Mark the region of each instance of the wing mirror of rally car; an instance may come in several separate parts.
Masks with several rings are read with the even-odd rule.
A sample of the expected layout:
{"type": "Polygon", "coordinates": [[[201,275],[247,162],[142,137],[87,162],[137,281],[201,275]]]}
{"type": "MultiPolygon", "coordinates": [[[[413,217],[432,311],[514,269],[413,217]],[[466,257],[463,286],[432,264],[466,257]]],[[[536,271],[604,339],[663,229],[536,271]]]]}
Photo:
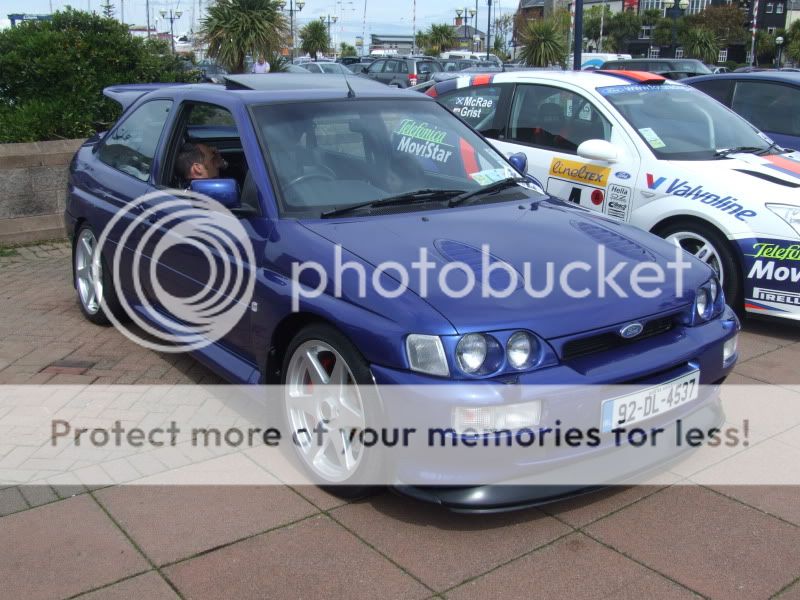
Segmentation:
{"type": "Polygon", "coordinates": [[[614,145],[607,141],[599,139],[586,140],[578,146],[577,153],[580,157],[592,160],[596,160],[611,163],[617,162],[618,158],[618,151],[614,145]]]}
{"type": "Polygon", "coordinates": [[[508,158],[509,163],[523,176],[527,174],[528,167],[527,162],[527,158],[526,154],[522,153],[513,153],[508,158]]]}
{"type": "Polygon", "coordinates": [[[238,184],[235,179],[202,179],[191,181],[190,190],[207,196],[215,200],[230,210],[237,209],[241,207],[240,198],[240,192],[238,184]]]}

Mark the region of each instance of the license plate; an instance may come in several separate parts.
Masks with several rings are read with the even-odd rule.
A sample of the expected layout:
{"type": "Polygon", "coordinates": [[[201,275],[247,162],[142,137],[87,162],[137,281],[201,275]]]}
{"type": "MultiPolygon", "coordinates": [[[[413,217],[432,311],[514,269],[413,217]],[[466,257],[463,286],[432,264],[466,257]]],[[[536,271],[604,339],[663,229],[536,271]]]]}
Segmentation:
{"type": "Polygon", "coordinates": [[[638,392],[605,401],[602,405],[602,432],[609,432],[616,428],[627,428],[631,425],[666,413],[696,399],[699,393],[699,369],[675,379],[638,392]]]}

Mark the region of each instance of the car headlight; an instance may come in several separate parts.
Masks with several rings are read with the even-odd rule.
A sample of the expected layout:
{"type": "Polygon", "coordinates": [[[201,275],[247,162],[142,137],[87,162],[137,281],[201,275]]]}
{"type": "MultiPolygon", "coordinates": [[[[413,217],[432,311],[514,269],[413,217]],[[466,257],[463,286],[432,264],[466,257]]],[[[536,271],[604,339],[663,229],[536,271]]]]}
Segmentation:
{"type": "Polygon", "coordinates": [[[718,298],[720,288],[717,279],[711,279],[708,285],[710,299],[711,305],[715,304],[718,298]]]}
{"type": "Polygon", "coordinates": [[[530,334],[524,331],[517,331],[509,339],[506,346],[506,353],[509,364],[515,369],[524,369],[530,366],[537,358],[539,351],[537,340],[530,334]]]}
{"type": "Polygon", "coordinates": [[[449,369],[444,349],[440,338],[437,336],[417,334],[411,334],[406,339],[406,350],[410,368],[415,371],[438,376],[449,376],[449,369]]]}
{"type": "Polygon", "coordinates": [[[486,337],[482,334],[467,334],[458,343],[456,349],[456,357],[458,364],[462,371],[469,374],[474,374],[478,372],[485,363],[488,352],[488,342],[486,337]]]}
{"type": "Polygon", "coordinates": [[[766,204],[766,207],[784,221],[800,235],[800,207],[792,205],[776,204],[766,204]]]}
{"type": "Polygon", "coordinates": [[[723,290],[717,278],[714,277],[696,290],[694,308],[694,312],[690,324],[699,324],[708,321],[722,313],[725,306],[725,299],[723,290]]]}
{"type": "Polygon", "coordinates": [[[707,316],[707,312],[710,305],[709,292],[706,288],[699,288],[696,293],[696,297],[695,306],[697,315],[701,320],[705,320],[707,316]]]}

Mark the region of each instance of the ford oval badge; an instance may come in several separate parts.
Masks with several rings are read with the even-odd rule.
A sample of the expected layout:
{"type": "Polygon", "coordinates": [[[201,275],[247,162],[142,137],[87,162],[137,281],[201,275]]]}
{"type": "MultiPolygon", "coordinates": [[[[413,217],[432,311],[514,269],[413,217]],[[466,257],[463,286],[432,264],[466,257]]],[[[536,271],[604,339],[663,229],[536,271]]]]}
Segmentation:
{"type": "Polygon", "coordinates": [[[619,334],[626,339],[631,339],[641,334],[644,328],[643,324],[638,322],[634,322],[624,326],[619,330],[619,334]]]}

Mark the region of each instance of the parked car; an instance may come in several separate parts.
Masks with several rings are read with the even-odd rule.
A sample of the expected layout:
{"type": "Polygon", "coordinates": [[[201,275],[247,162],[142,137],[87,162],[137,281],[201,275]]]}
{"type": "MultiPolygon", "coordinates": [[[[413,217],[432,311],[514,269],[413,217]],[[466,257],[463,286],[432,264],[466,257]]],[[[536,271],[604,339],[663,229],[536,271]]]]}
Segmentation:
{"type": "Polygon", "coordinates": [[[734,73],[713,77],[698,77],[684,82],[706,93],[735,111],[783,147],[800,151],[800,80],[800,73],[777,71],[734,73]]]}
{"type": "MultiPolygon", "coordinates": [[[[158,290],[194,301],[233,266],[253,275],[253,289],[226,298],[245,311],[218,340],[192,346],[194,356],[233,383],[284,383],[278,402],[288,431],[318,431],[324,442],[316,446],[302,436],[287,448],[312,477],[344,497],[363,495],[362,477],[376,467],[376,455],[336,435],[344,427],[363,428],[367,416],[378,412],[386,424],[421,414],[450,427],[455,414],[492,416],[485,426],[536,421],[539,427],[558,427],[551,411],[533,412],[515,392],[527,384],[598,384],[642,382],[647,395],[630,399],[634,406],[677,389],[682,401],[665,403],[661,412],[630,412],[631,422],[674,428],[677,419],[707,431],[724,421],[719,399],[696,391],[698,384],[720,383],[735,365],[738,324],[711,269],[690,257],[681,282],[667,278],[657,295],[639,295],[626,279],[643,258],[666,270],[676,256],[675,247],[645,232],[549,197],[525,175],[525,156],[507,159],[462,121],[424,95],[394,90],[357,78],[230,75],[227,86],[140,84],[106,89],[127,110],[107,133],[86,141],[71,164],[64,222],[73,245],[74,278],[80,309],[91,322],[104,324],[128,302],[131,314],[156,331],[195,339],[208,334],[187,329],[188,322],[166,309],[158,290]],[[567,267],[575,262],[613,270],[627,300],[612,295],[571,300],[565,288],[535,299],[520,287],[503,296],[486,297],[480,288],[456,295],[433,277],[428,290],[417,276],[398,287],[390,282],[399,268],[412,269],[423,248],[442,269],[455,261],[480,261],[483,243],[491,247],[491,258],[523,272],[525,261],[567,267]],[[167,207],[150,193],[182,196],[186,181],[176,167],[183,139],[207,144],[204,160],[228,160],[224,178],[194,179],[189,186],[228,208],[223,232],[240,227],[253,252],[243,263],[217,245],[206,252],[192,244],[169,252],[158,239],[159,227],[146,220],[167,207]],[[391,296],[359,291],[358,276],[302,296],[294,309],[295,286],[318,285],[308,273],[294,274],[297,263],[333,266],[338,247],[344,260],[361,263],[370,282],[380,275],[391,296]],[[375,386],[426,386],[431,396],[408,395],[400,405],[373,401],[375,386]],[[457,392],[466,381],[475,384],[468,401],[457,392]],[[506,391],[514,395],[508,404],[497,402],[506,391]],[[113,254],[121,269],[109,269],[113,254]],[[97,245],[107,234],[110,244],[97,245]]],[[[399,486],[399,491],[461,509],[498,509],[539,501],[569,489],[456,485],[462,472],[496,483],[499,473],[522,475],[552,461],[524,447],[519,462],[450,464],[445,455],[401,455],[391,469],[419,481],[451,483],[442,487],[399,486]]],[[[624,471],[637,467],[618,456],[605,414],[620,398],[590,401],[584,395],[570,406],[584,421],[604,430],[602,444],[588,448],[571,461],[608,460],[624,471]]],[[[452,433],[458,439],[474,439],[462,421],[452,433]]],[[[591,280],[578,273],[572,281],[579,285],[591,280]]],[[[190,233],[184,226],[166,236],[190,233]]]]}
{"type": "Polygon", "coordinates": [[[202,61],[197,64],[197,69],[201,72],[201,81],[208,83],[224,83],[224,77],[228,74],[227,70],[211,61],[202,61]]]}
{"type": "MultiPolygon", "coordinates": [[[[800,154],[786,152],[755,127],[708,96],[688,86],[645,72],[525,72],[475,76],[471,83],[463,78],[438,83],[426,92],[485,135],[505,154],[524,152],[528,157],[531,173],[545,183],[547,191],[602,215],[631,223],[674,242],[709,264],[719,274],[731,305],[751,313],[800,320],[796,254],[800,232],[800,154]]],[[[773,113],[791,121],[788,109],[773,113]]],[[[717,75],[708,81],[720,81],[731,76],[717,75]]]]}
{"type": "Polygon", "coordinates": [[[442,71],[442,66],[438,60],[426,57],[394,57],[392,58],[378,59],[371,64],[363,75],[369,78],[393,87],[406,88],[427,81],[434,73],[442,71]]]}
{"type": "Polygon", "coordinates": [[[658,74],[670,79],[679,80],[700,75],[711,74],[711,70],[699,60],[693,59],[643,59],[618,60],[606,61],[599,70],[613,70],[644,71],[658,74]]]}
{"type": "Polygon", "coordinates": [[[351,72],[357,74],[361,74],[365,73],[370,66],[374,61],[367,62],[359,62],[350,64],[346,66],[351,72]]]}
{"type": "Polygon", "coordinates": [[[446,72],[454,72],[463,71],[469,69],[492,69],[501,70],[502,65],[498,62],[494,61],[467,59],[450,59],[448,60],[442,61],[443,71],[446,72]]]}
{"type": "Polygon", "coordinates": [[[345,66],[357,63],[368,63],[373,61],[373,59],[369,57],[351,56],[346,57],[341,57],[335,60],[345,66]]]}
{"type": "Polygon", "coordinates": [[[342,64],[333,62],[308,62],[300,66],[311,73],[321,74],[352,75],[352,71],[342,64]]]}
{"type": "Polygon", "coordinates": [[[729,67],[722,66],[706,65],[707,68],[714,74],[718,74],[729,73],[730,71],[729,67]]]}

